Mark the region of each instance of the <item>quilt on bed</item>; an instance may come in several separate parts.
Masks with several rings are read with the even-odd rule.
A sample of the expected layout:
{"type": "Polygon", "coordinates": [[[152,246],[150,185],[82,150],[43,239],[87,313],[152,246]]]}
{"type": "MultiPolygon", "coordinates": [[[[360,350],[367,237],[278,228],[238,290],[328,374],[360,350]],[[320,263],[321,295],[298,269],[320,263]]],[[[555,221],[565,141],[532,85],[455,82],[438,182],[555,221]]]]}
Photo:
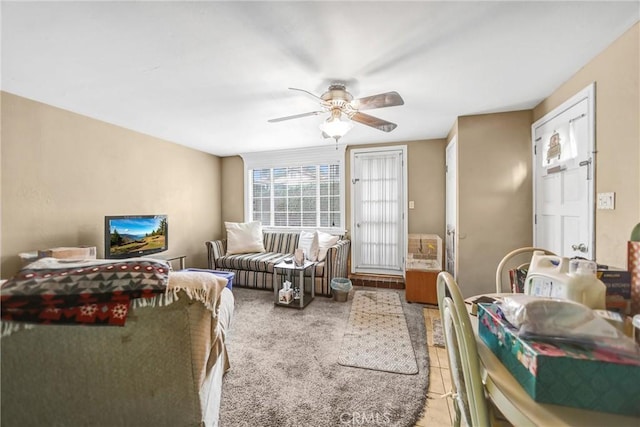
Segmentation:
{"type": "Polygon", "coordinates": [[[9,326],[19,322],[47,324],[52,323],[124,326],[131,306],[158,306],[170,304],[177,299],[176,293],[182,289],[192,299],[199,300],[215,314],[220,292],[227,283],[226,279],[208,274],[172,272],[170,277],[168,262],[149,258],[132,258],[124,260],[63,260],[51,258],[43,258],[23,268],[16,276],[1,284],[0,293],[0,317],[3,321],[3,336],[15,329],[9,326]]]}

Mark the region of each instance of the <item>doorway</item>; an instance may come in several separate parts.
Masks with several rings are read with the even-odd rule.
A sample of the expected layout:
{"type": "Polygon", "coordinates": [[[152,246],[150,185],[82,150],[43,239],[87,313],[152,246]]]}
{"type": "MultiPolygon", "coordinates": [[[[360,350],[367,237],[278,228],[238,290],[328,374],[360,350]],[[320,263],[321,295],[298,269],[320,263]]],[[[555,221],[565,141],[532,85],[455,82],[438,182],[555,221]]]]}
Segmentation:
{"type": "Polygon", "coordinates": [[[405,163],[406,153],[406,146],[357,149],[351,150],[351,199],[352,213],[351,218],[352,256],[351,273],[395,275],[403,275],[407,233],[406,214],[406,184],[407,180],[405,163]]]}
{"type": "Polygon", "coordinates": [[[534,246],[544,248],[564,257],[580,257],[595,260],[594,199],[595,133],[595,83],[586,88],[546,115],[532,125],[532,134],[534,149],[533,164],[534,184],[534,246]]]}

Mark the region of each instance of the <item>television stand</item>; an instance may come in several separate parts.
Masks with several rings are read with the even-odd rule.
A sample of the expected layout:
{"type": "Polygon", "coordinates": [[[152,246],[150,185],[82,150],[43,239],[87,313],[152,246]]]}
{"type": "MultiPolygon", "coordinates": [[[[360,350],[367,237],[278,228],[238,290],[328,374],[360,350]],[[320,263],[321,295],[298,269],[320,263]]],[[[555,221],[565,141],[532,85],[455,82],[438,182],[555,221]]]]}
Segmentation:
{"type": "Polygon", "coordinates": [[[167,261],[172,265],[172,261],[174,261],[178,260],[179,262],[179,269],[182,270],[186,269],[186,260],[187,256],[185,255],[175,255],[171,256],[159,256],[155,258],[161,259],[167,261]]]}

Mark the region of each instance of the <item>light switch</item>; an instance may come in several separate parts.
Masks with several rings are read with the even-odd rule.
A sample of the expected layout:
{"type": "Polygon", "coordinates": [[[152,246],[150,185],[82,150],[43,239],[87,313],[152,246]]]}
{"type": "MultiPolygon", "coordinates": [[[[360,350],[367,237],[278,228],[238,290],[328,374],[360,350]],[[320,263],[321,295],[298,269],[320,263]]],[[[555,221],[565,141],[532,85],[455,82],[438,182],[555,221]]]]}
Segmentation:
{"type": "Polygon", "coordinates": [[[615,209],[615,192],[608,192],[606,193],[597,193],[597,209],[602,210],[611,210],[615,209]]]}
{"type": "Polygon", "coordinates": [[[409,201],[409,209],[414,209],[415,206],[414,201],[409,201]]]}

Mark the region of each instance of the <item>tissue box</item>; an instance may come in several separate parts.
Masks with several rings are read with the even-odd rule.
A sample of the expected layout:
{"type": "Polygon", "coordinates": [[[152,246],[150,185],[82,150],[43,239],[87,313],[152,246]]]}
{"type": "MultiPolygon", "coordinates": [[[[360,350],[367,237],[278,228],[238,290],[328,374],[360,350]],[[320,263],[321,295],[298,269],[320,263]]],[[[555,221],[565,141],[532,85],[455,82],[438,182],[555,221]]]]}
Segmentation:
{"type": "Polygon", "coordinates": [[[640,416],[640,406],[637,401],[640,394],[640,360],[617,357],[604,351],[583,348],[575,345],[553,344],[517,338],[517,330],[501,318],[495,304],[478,304],[478,330],[480,337],[535,401],[634,416],[640,416]]]}
{"type": "Polygon", "coordinates": [[[279,297],[278,299],[279,303],[288,304],[293,300],[293,290],[291,289],[280,289],[279,292],[279,297]]]}

